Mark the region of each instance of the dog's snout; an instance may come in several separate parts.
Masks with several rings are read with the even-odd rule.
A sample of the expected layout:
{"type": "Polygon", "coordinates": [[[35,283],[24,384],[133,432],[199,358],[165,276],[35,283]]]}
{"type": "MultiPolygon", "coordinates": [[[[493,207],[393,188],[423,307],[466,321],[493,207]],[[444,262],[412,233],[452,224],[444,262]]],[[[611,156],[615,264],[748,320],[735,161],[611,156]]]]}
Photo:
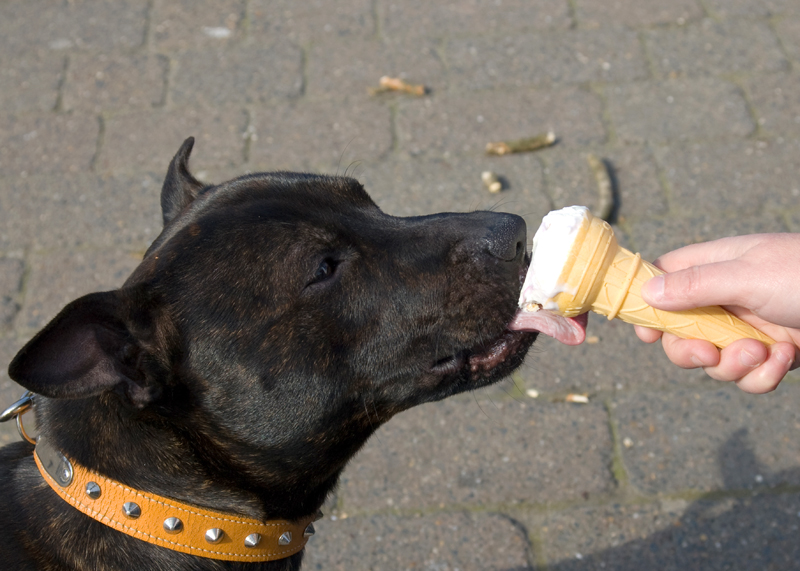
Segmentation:
{"type": "Polygon", "coordinates": [[[521,258],[525,254],[526,246],[526,225],[524,220],[519,216],[507,214],[503,216],[501,220],[491,226],[485,240],[486,245],[489,253],[493,256],[504,261],[513,261],[521,258]]]}

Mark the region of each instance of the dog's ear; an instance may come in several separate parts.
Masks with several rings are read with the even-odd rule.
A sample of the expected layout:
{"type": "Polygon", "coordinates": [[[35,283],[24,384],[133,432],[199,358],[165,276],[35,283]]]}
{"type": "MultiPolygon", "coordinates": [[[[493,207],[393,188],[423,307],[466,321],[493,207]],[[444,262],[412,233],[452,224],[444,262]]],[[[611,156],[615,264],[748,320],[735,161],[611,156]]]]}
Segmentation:
{"type": "Polygon", "coordinates": [[[120,388],[134,405],[142,407],[154,397],[153,387],[148,387],[139,365],[142,351],[121,316],[124,312],[118,293],[113,291],[89,294],[70,303],[42,330],[22,348],[9,365],[9,376],[28,390],[52,398],[81,398],[96,395],[111,389],[120,388]]]}
{"type": "Polygon", "coordinates": [[[162,189],[161,202],[163,221],[165,226],[187,206],[194,200],[204,185],[194,178],[188,169],[188,162],[194,143],[194,137],[189,137],[184,142],[170,163],[162,189]]]}

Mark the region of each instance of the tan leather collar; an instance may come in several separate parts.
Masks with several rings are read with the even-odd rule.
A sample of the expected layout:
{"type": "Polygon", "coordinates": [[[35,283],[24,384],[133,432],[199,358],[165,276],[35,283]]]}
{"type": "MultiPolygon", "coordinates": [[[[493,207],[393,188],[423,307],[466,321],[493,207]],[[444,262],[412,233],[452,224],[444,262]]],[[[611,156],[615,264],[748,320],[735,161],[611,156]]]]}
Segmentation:
{"type": "Polygon", "coordinates": [[[297,522],[276,520],[263,522],[226,513],[208,510],[131,488],[96,473],[67,458],[56,449],[40,438],[34,453],[36,463],[44,479],[59,496],[84,514],[118,531],[147,542],[176,551],[213,559],[244,562],[264,562],[289,557],[302,549],[314,531],[312,522],[318,517],[312,515],[297,522]]]}

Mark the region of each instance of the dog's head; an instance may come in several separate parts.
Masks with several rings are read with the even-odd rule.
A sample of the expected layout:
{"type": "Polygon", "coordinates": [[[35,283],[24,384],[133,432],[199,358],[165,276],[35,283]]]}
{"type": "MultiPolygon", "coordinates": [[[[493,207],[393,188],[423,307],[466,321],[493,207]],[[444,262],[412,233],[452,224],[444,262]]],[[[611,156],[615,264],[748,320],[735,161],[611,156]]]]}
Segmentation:
{"type": "MultiPolygon", "coordinates": [[[[357,181],[349,178],[287,173],[250,174],[216,186],[203,186],[186,169],[193,141],[189,139],[172,160],[162,193],[164,228],[140,265],[120,290],[87,295],[69,305],[11,362],[10,376],[32,391],[51,398],[93,400],[93,416],[106,409],[133,426],[143,424],[178,435],[173,440],[192,439],[192,452],[249,458],[248,464],[279,463],[292,467],[293,478],[314,471],[316,479],[332,478],[377,426],[401,410],[495,382],[519,366],[535,335],[506,329],[514,315],[526,264],[525,223],[517,216],[485,212],[398,218],[382,213],[357,181]]],[[[45,431],[67,430],[63,420],[58,427],[42,426],[45,431]]]]}

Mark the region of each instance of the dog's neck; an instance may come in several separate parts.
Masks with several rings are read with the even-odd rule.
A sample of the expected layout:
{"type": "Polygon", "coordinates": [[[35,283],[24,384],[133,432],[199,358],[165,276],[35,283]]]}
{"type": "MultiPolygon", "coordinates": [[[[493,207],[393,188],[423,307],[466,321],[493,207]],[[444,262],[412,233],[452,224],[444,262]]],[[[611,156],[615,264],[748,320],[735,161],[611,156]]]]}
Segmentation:
{"type": "Polygon", "coordinates": [[[119,532],[160,547],[178,552],[222,561],[263,562],[285,559],[300,551],[315,531],[312,521],[318,519],[316,515],[294,522],[282,520],[259,521],[224,512],[211,511],[131,488],[86,468],[63,454],[40,436],[34,452],[34,459],[44,480],[60,498],[85,515],[119,532]]]}
{"type": "Polygon", "coordinates": [[[98,399],[75,401],[38,399],[37,416],[44,437],[60,450],[88,468],[126,485],[176,500],[213,510],[236,513],[257,520],[279,519],[296,520],[317,513],[338,480],[340,470],[321,478],[300,469],[283,466],[267,453],[250,449],[244,444],[235,447],[229,442],[222,443],[197,432],[190,435],[177,432],[175,428],[179,423],[167,424],[139,419],[129,423],[125,418],[126,411],[117,410],[109,414],[107,405],[98,399]],[[247,462],[232,465],[230,458],[248,458],[247,462]],[[117,442],[126,442],[122,450],[117,442]]]}

